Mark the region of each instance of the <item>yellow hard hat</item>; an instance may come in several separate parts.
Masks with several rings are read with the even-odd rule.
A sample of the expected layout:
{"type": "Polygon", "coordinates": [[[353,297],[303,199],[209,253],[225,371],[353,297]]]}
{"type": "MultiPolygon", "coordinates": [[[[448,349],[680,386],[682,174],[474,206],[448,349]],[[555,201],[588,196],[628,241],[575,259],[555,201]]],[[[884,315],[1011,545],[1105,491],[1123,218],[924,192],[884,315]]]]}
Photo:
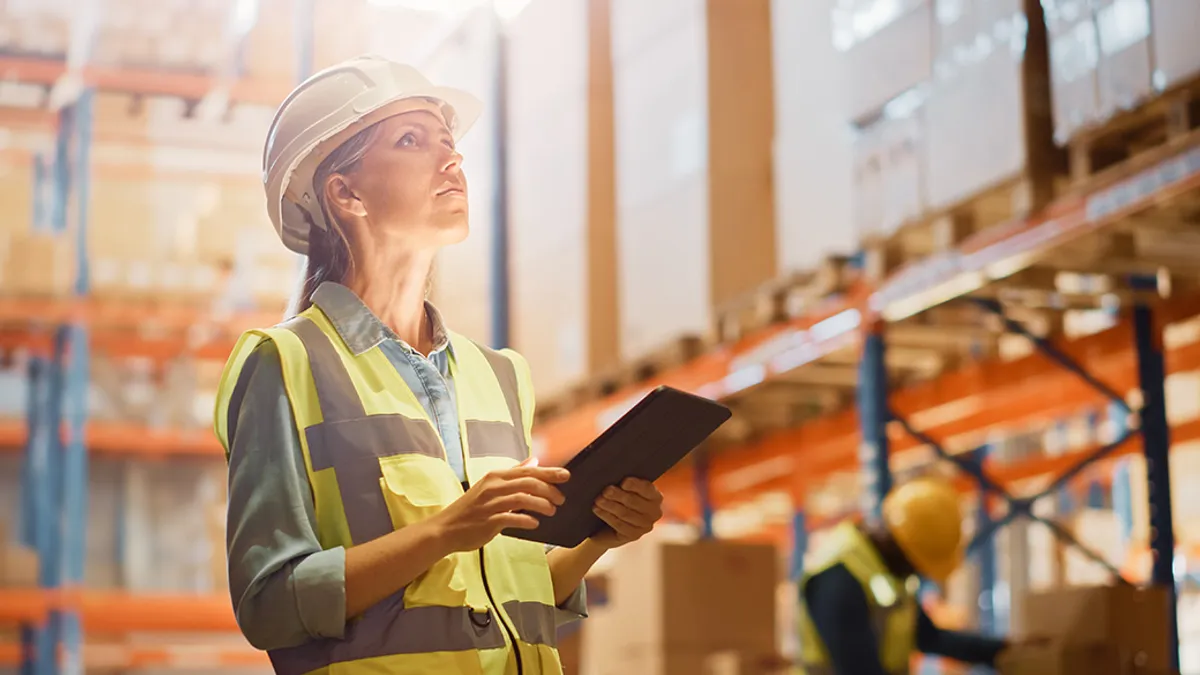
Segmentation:
{"type": "Polygon", "coordinates": [[[963,559],[962,517],[959,492],[948,481],[930,477],[923,477],[905,483],[893,489],[884,500],[882,506],[883,520],[892,537],[918,573],[936,583],[943,584],[963,559]]]}

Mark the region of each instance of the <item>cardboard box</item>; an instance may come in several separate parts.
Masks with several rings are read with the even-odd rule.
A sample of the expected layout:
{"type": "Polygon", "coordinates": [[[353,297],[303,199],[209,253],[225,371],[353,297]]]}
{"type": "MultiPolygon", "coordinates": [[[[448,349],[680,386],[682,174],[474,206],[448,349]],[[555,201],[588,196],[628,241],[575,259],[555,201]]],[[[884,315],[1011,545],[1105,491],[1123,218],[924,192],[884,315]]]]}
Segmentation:
{"type": "Polygon", "coordinates": [[[1195,29],[1200,23],[1200,3],[1175,0],[1151,0],[1152,33],[1154,74],[1154,83],[1158,89],[1167,89],[1191,79],[1200,74],[1200,49],[1195,48],[1195,29]]]}
{"type": "Polygon", "coordinates": [[[1001,654],[996,665],[1000,675],[1124,675],[1130,671],[1123,669],[1117,652],[1112,646],[1101,644],[1076,645],[1060,643],[1017,644],[1001,654]]]}
{"type": "Polygon", "coordinates": [[[927,204],[924,181],[925,124],[922,111],[918,109],[897,118],[881,119],[859,131],[855,139],[854,210],[855,227],[858,238],[889,235],[906,223],[918,218],[925,212],[927,204]]]}
{"type": "Polygon", "coordinates": [[[759,654],[774,653],[776,638],[775,591],[779,577],[778,554],[773,546],[716,541],[702,541],[691,544],[666,543],[650,540],[622,548],[610,576],[610,606],[606,608],[616,617],[616,645],[691,653],[733,650],[759,654]]]}
{"type": "Polygon", "coordinates": [[[1123,110],[1131,109],[1152,95],[1151,37],[1150,0],[1093,0],[1100,55],[1098,67],[1099,85],[1099,114],[1103,120],[1123,110]]]}
{"type": "Polygon", "coordinates": [[[1079,646],[1102,644],[1118,650],[1123,661],[1153,670],[1166,670],[1169,665],[1167,592],[1157,588],[1140,589],[1129,586],[1097,586],[1068,588],[1029,595],[1025,599],[1023,619],[1020,624],[1023,628],[1023,636],[1035,638],[1051,638],[1066,645],[1079,646]]]}
{"type": "Polygon", "coordinates": [[[36,551],[18,542],[12,537],[5,523],[0,522],[0,587],[7,587],[26,588],[38,586],[39,570],[38,556],[36,551]]]}
{"type": "Polygon", "coordinates": [[[41,297],[59,297],[68,295],[73,291],[77,264],[73,235],[68,232],[56,233],[26,231],[10,233],[7,261],[1,271],[4,277],[0,289],[16,294],[41,297]]]}
{"type": "Polygon", "coordinates": [[[986,190],[1023,175],[1034,176],[1037,184],[1047,183],[1054,165],[1053,126],[1048,78],[1049,60],[1042,12],[1037,0],[938,0],[936,69],[925,105],[927,161],[922,165],[928,172],[926,184],[930,209],[948,209],[986,190]],[[978,45],[991,45],[985,50],[978,45]]]}
{"type": "Polygon", "coordinates": [[[934,10],[932,0],[905,0],[901,2],[882,0],[849,0],[838,4],[834,17],[835,42],[848,46],[844,58],[848,87],[846,109],[849,119],[856,121],[875,116],[889,101],[930,79],[933,72],[933,43],[934,10]]]}
{"type": "Polygon", "coordinates": [[[649,3],[642,0],[614,0],[612,11],[618,274],[622,357],[639,357],[685,334],[702,335],[709,333],[713,306],[725,305],[776,277],[772,150],[774,135],[770,6],[769,0],[679,0],[649,3]]]}
{"type": "Polygon", "coordinates": [[[774,51],[775,150],[773,154],[776,210],[777,254],[781,273],[816,269],[828,256],[850,254],[858,248],[854,228],[822,226],[827,223],[849,223],[853,217],[852,196],[853,147],[846,130],[845,110],[835,103],[844,101],[849,84],[841,66],[842,56],[829,37],[830,10],[836,0],[813,0],[802,2],[775,2],[772,6],[771,28],[774,51]],[[825,100],[827,105],[813,104],[825,100]]]}
{"type": "Polygon", "coordinates": [[[1089,0],[1042,0],[1049,40],[1055,140],[1062,146],[1081,129],[1095,123],[1100,117],[1098,69],[1099,59],[1099,36],[1089,0]]]}
{"type": "Polygon", "coordinates": [[[612,71],[608,0],[533,0],[509,26],[508,186],[513,345],[529,360],[538,395],[555,394],[596,371],[614,366],[618,359],[618,349],[612,71]]]}

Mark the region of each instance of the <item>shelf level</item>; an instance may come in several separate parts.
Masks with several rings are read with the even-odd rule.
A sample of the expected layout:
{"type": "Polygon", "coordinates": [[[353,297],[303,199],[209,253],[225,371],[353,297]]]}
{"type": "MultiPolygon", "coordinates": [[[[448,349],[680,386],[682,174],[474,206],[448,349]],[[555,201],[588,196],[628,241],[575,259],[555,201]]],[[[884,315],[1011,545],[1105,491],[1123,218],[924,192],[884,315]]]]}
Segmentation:
{"type": "MultiPolygon", "coordinates": [[[[150,429],[140,425],[93,421],[88,424],[86,431],[86,443],[91,453],[116,456],[165,457],[182,456],[223,458],[223,449],[211,430],[205,429],[186,430],[150,429]]],[[[26,444],[27,430],[24,422],[17,420],[0,421],[0,452],[21,450],[26,444]]]]}
{"type": "Polygon", "coordinates": [[[14,589],[0,588],[0,625],[38,624],[44,622],[49,612],[58,609],[73,609],[79,612],[85,631],[97,634],[122,634],[136,632],[202,632],[225,633],[238,631],[229,597],[225,595],[157,594],[93,590],[71,591],[45,591],[38,589],[14,589]]]}
{"type": "MultiPolygon", "coordinates": [[[[172,70],[89,64],[81,69],[83,84],[101,91],[136,95],[177,97],[197,102],[218,89],[221,84],[220,78],[214,75],[172,70]]],[[[8,81],[51,87],[68,72],[65,60],[44,58],[7,56],[0,58],[0,70],[8,81]]],[[[278,80],[241,78],[232,84],[229,90],[229,102],[277,106],[291,90],[293,84],[285,79],[278,80]]]]}
{"type": "Polygon", "coordinates": [[[1004,278],[1029,267],[1052,248],[1075,240],[1123,218],[1200,187],[1200,145],[1178,150],[1129,176],[1107,184],[1088,194],[1067,196],[1034,218],[997,226],[968,239],[958,250],[937,254],[890,277],[877,288],[855,292],[807,316],[761,331],[722,349],[704,355],[649,382],[628,388],[602,400],[589,403],[566,415],[545,422],[536,433],[536,443],[544,457],[553,462],[563,462],[586,445],[615,418],[655,386],[668,385],[721,400],[740,391],[750,382],[768,381],[817,360],[830,353],[860,346],[862,327],[874,319],[897,320],[970,293],[990,281],[1004,278]]]}

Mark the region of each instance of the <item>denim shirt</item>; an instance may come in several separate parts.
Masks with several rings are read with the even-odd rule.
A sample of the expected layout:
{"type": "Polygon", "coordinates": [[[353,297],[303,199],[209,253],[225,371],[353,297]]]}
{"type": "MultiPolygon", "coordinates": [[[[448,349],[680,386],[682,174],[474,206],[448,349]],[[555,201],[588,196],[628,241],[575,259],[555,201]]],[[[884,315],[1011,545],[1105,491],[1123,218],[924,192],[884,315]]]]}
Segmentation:
{"type": "MultiPolygon", "coordinates": [[[[345,626],[345,549],[338,547],[323,551],[317,536],[314,504],[295,419],[284,388],[280,355],[274,342],[262,342],[247,359],[230,403],[230,447],[228,489],[227,542],[230,592],[239,626],[252,645],[263,650],[299,645],[314,638],[342,638],[345,626]]],[[[449,366],[454,355],[441,315],[429,302],[425,305],[434,345],[428,358],[401,340],[374,315],[353,292],[340,284],[324,283],[314,292],[313,303],[325,314],[348,347],[357,355],[379,346],[433,421],[446,449],[448,461],[461,480],[465,480],[463,451],[449,366]]],[[[582,585],[560,608],[560,624],[586,617],[586,600],[582,585]]]]}

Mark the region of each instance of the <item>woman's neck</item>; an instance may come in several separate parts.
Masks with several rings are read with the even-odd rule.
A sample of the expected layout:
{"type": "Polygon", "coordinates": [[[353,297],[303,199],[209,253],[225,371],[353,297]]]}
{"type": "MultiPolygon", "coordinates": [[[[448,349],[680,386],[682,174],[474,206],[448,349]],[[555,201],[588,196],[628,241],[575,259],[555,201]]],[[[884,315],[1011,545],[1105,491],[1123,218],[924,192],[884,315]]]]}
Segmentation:
{"type": "Polygon", "coordinates": [[[407,251],[381,254],[378,248],[373,255],[364,255],[365,251],[355,251],[354,264],[345,283],[383,323],[391,329],[404,342],[427,356],[433,348],[432,337],[425,306],[426,293],[434,256],[432,251],[407,251]]]}

